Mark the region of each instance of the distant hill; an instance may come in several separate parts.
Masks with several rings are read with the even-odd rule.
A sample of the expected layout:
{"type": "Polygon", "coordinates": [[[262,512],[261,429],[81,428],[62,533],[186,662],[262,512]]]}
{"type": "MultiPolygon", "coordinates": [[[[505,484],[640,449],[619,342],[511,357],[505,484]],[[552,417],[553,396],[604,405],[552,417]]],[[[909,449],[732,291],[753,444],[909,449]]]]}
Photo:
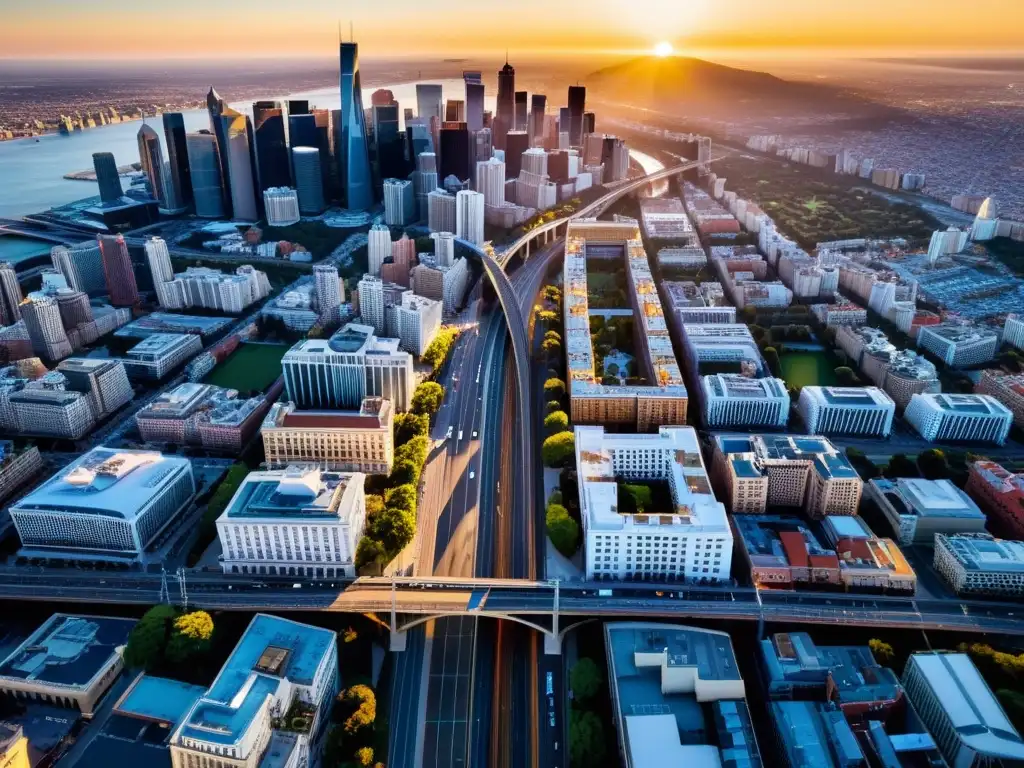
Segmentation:
{"type": "Polygon", "coordinates": [[[816,113],[862,109],[870,103],[864,98],[846,90],[829,85],[788,81],[767,73],[731,67],[696,58],[677,57],[641,57],[599,69],[584,78],[589,91],[599,97],[636,105],[663,109],[697,107],[708,114],[749,113],[753,107],[773,113],[807,112],[816,113]]]}

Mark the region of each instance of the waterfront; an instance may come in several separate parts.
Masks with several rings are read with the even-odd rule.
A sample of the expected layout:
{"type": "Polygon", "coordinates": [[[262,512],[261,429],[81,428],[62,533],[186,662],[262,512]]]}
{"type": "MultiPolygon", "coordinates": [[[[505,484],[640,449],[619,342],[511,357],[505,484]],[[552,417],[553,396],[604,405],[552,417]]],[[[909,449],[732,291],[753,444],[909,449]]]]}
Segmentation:
{"type": "Polygon", "coordinates": [[[17,236],[5,235],[0,237],[0,261],[6,261],[16,265],[21,262],[32,258],[48,254],[50,250],[49,244],[35,240],[17,236]]]}
{"type": "MultiPolygon", "coordinates": [[[[18,180],[16,184],[0,185],[0,217],[17,218],[98,194],[96,182],[67,180],[63,174],[92,168],[92,154],[96,152],[112,152],[119,166],[139,161],[137,138],[140,121],[136,120],[86,130],[66,136],[50,134],[39,137],[0,142],[0,177],[18,180]]],[[[266,97],[278,100],[293,99],[309,99],[312,108],[340,109],[340,93],[336,86],[284,95],[266,97]]],[[[401,107],[416,107],[415,82],[393,85],[363,87],[362,92],[364,106],[369,106],[371,93],[380,87],[390,89],[401,107]]],[[[210,127],[207,114],[202,110],[183,112],[187,132],[210,127]]],[[[460,79],[432,81],[442,85],[444,98],[464,98],[463,83],[460,79]]],[[[166,151],[161,117],[146,119],[160,136],[166,151]]],[[[251,103],[233,103],[234,108],[251,114],[251,103]]],[[[486,98],[485,109],[494,109],[494,94],[486,98]]],[[[230,93],[222,93],[223,97],[230,98],[230,93]]]]}

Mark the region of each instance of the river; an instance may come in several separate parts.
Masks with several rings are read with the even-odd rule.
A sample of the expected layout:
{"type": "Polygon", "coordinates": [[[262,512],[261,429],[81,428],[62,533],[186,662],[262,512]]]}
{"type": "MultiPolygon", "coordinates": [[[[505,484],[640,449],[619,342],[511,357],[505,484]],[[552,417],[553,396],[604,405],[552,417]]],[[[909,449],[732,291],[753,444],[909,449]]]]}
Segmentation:
{"type": "MultiPolygon", "coordinates": [[[[96,182],[66,180],[63,174],[92,168],[92,153],[104,151],[113,153],[118,164],[123,165],[138,162],[139,154],[136,136],[141,122],[137,120],[89,129],[66,136],[52,134],[39,137],[0,142],[0,217],[17,218],[98,194],[96,182]]],[[[313,107],[329,109],[340,109],[340,92],[335,86],[282,96],[268,96],[269,100],[308,99],[313,107]]],[[[416,107],[415,82],[384,86],[392,91],[400,107],[400,121],[403,107],[416,107]]],[[[186,131],[209,128],[207,112],[200,110],[183,112],[186,131]]],[[[443,98],[464,99],[464,81],[452,79],[431,82],[442,84],[443,98]]],[[[166,159],[166,141],[163,137],[161,117],[147,120],[163,139],[166,159]]],[[[362,90],[363,105],[368,107],[374,87],[362,90]]],[[[251,114],[251,103],[231,105],[239,110],[251,114]]],[[[494,109],[494,94],[486,98],[485,109],[494,109]]]]}

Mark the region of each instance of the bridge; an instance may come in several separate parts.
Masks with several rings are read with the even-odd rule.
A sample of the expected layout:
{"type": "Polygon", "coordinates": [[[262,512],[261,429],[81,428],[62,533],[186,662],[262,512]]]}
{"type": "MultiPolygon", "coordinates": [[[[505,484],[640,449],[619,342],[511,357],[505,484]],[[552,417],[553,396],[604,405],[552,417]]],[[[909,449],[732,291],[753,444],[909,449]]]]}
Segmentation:
{"type": "Polygon", "coordinates": [[[639,582],[570,582],[438,577],[376,577],[337,582],[307,582],[191,571],[181,574],[182,578],[151,573],[108,573],[62,569],[7,568],[0,572],[0,599],[16,599],[147,605],[163,602],[221,610],[314,611],[365,613],[390,630],[394,650],[403,648],[405,632],[431,619],[463,615],[515,621],[543,633],[547,652],[558,653],[565,633],[582,621],[609,616],[679,619],[749,621],[758,623],[808,623],[998,633],[1024,637],[1024,607],[1014,603],[965,599],[937,599],[838,592],[797,592],[733,586],[689,586],[639,582]]]}
{"type": "Polygon", "coordinates": [[[633,193],[654,182],[670,178],[697,167],[723,158],[727,154],[722,154],[703,162],[692,161],[661,170],[651,174],[617,183],[613,190],[569,216],[534,227],[515,241],[496,258],[503,270],[512,258],[522,252],[524,260],[529,258],[532,247],[538,246],[542,247],[565,236],[568,223],[575,219],[599,217],[613,204],[628,194],[633,193]]]}

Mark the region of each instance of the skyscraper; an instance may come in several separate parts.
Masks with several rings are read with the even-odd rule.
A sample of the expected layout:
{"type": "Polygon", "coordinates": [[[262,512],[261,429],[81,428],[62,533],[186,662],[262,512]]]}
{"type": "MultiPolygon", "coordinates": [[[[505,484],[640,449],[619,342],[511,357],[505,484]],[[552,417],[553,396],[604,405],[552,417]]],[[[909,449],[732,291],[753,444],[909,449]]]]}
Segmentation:
{"type": "Polygon", "coordinates": [[[505,201],[506,172],[505,163],[493,157],[485,162],[478,162],[476,166],[476,191],[483,194],[486,206],[502,206],[505,201]]]}
{"type": "Polygon", "coordinates": [[[115,306],[132,306],[138,303],[139,295],[130,257],[129,251],[122,235],[99,235],[98,239],[106,282],[111,304],[115,306]]]}
{"type": "Polygon", "coordinates": [[[484,226],[485,204],[484,195],[478,192],[464,190],[456,193],[456,222],[455,235],[476,245],[481,245],[484,240],[484,226]]]}
{"type": "Polygon", "coordinates": [[[445,122],[465,122],[465,102],[461,100],[448,99],[445,105],[445,122]]]}
{"type": "Polygon", "coordinates": [[[188,157],[186,132],[182,113],[177,112],[165,112],[162,116],[167,152],[168,162],[170,166],[170,181],[178,206],[186,207],[192,203],[193,197],[192,185],[188,157]]]}
{"type": "Polygon", "coordinates": [[[225,214],[221,172],[215,136],[208,131],[186,134],[187,157],[196,215],[205,218],[222,218],[225,214]]]}
{"type": "Polygon", "coordinates": [[[57,301],[51,297],[39,292],[32,292],[21,304],[21,310],[27,332],[31,341],[33,352],[49,361],[60,360],[70,355],[73,351],[63,326],[57,301]]]}
{"type": "Polygon", "coordinates": [[[594,112],[584,112],[583,119],[583,135],[594,133],[596,130],[596,117],[594,112]]]}
{"type": "Polygon", "coordinates": [[[74,290],[94,294],[106,293],[106,286],[101,253],[97,240],[91,240],[68,248],[61,246],[54,247],[51,251],[51,259],[54,265],[74,290]]]}
{"type": "Polygon", "coordinates": [[[498,88],[495,118],[504,121],[509,130],[514,124],[515,112],[514,108],[515,102],[515,70],[507,61],[498,74],[498,88]]]}
{"type": "Polygon", "coordinates": [[[113,154],[107,152],[93,153],[94,169],[102,203],[118,201],[123,194],[117,167],[113,154]]]}
{"type": "Polygon", "coordinates": [[[368,266],[369,274],[379,277],[384,259],[391,257],[391,239],[390,230],[385,224],[374,224],[368,232],[368,266]]]}
{"type": "Polygon", "coordinates": [[[526,131],[528,123],[528,92],[524,91],[516,91],[514,94],[514,107],[515,117],[514,130],[526,131]]]}
{"type": "Polygon", "coordinates": [[[151,194],[161,208],[172,209],[176,207],[175,202],[167,200],[165,194],[165,184],[163,176],[164,163],[162,150],[159,137],[155,130],[144,122],[138,131],[137,138],[141,167],[148,180],[151,194]]]}
{"type": "MultiPolygon", "coordinates": [[[[314,109],[311,113],[315,119],[316,131],[316,146],[319,150],[322,182],[325,199],[337,200],[340,196],[340,182],[338,174],[338,165],[335,158],[335,150],[333,136],[332,111],[324,109],[314,109]]],[[[300,146],[293,141],[291,146],[300,146]]]]}
{"type": "Polygon", "coordinates": [[[461,181],[465,181],[471,178],[470,171],[470,151],[469,132],[464,122],[445,122],[442,126],[440,136],[441,152],[439,178],[445,179],[450,175],[454,175],[461,181]]]}
{"type": "Polygon", "coordinates": [[[543,135],[544,117],[546,106],[546,96],[542,94],[533,94],[531,98],[531,109],[529,131],[531,144],[537,144],[541,139],[543,135]]]}
{"type": "Polygon", "coordinates": [[[558,128],[559,132],[570,133],[571,115],[569,107],[559,107],[559,119],[558,128]]]}
{"type": "Polygon", "coordinates": [[[254,168],[255,159],[252,123],[248,117],[233,109],[211,88],[206,99],[213,132],[216,139],[217,153],[221,171],[222,189],[224,204],[224,215],[235,218],[258,220],[257,186],[254,168]]]}
{"type": "Polygon", "coordinates": [[[414,221],[415,203],[413,185],[411,181],[404,179],[388,178],[383,181],[383,193],[385,208],[385,223],[390,226],[404,226],[414,221]]]}
{"type": "Polygon", "coordinates": [[[526,131],[512,131],[507,134],[506,140],[505,161],[507,178],[513,179],[518,178],[520,170],[522,169],[522,155],[529,149],[530,141],[526,131]]]}
{"type": "Polygon", "coordinates": [[[358,58],[358,44],[341,42],[339,51],[340,63],[340,90],[341,94],[340,127],[339,131],[341,144],[337,149],[339,173],[346,208],[352,210],[365,210],[373,206],[373,188],[366,133],[365,117],[361,97],[361,83],[358,58]]]}
{"type": "Polygon", "coordinates": [[[405,163],[405,151],[399,129],[399,104],[395,102],[384,105],[376,105],[372,107],[373,128],[376,168],[376,177],[381,185],[383,179],[393,177],[405,177],[408,173],[405,163]]]}
{"type": "Polygon", "coordinates": [[[325,208],[321,156],[319,148],[307,146],[295,146],[292,150],[292,161],[295,179],[295,187],[298,197],[300,212],[304,215],[319,215],[325,208]]]}
{"type": "Polygon", "coordinates": [[[259,191],[264,191],[272,187],[291,186],[291,170],[288,149],[288,135],[285,111],[279,101],[258,101],[253,104],[253,125],[254,129],[259,191]]]}
{"type": "Polygon", "coordinates": [[[465,86],[465,119],[470,132],[480,131],[483,127],[483,120],[485,93],[485,87],[482,81],[481,72],[462,72],[465,86]]]}
{"type": "Polygon", "coordinates": [[[0,262],[0,326],[9,326],[17,322],[21,316],[18,307],[24,299],[21,291],[16,272],[12,265],[8,262],[0,262]]]}
{"type": "Polygon", "coordinates": [[[158,237],[153,237],[145,243],[144,248],[149,266],[153,284],[158,303],[163,308],[178,308],[173,303],[168,301],[167,284],[174,280],[174,274],[168,249],[164,240],[158,237]]]}
{"type": "Polygon", "coordinates": [[[316,298],[316,307],[320,317],[329,322],[337,321],[339,315],[339,308],[344,299],[344,290],[336,267],[329,264],[319,264],[314,267],[315,292],[316,298]]]}
{"type": "Polygon", "coordinates": [[[442,86],[438,84],[428,84],[420,83],[416,85],[417,105],[417,117],[428,121],[428,126],[431,117],[436,117],[440,119],[442,115],[442,86]]]}
{"type": "Polygon", "coordinates": [[[289,100],[287,103],[287,113],[289,117],[293,115],[302,115],[310,113],[309,100],[289,100]]]}
{"type": "Polygon", "coordinates": [[[585,87],[581,86],[569,86],[568,92],[569,126],[570,142],[571,146],[577,147],[582,145],[583,124],[583,117],[585,109],[586,91],[585,87]]]}

